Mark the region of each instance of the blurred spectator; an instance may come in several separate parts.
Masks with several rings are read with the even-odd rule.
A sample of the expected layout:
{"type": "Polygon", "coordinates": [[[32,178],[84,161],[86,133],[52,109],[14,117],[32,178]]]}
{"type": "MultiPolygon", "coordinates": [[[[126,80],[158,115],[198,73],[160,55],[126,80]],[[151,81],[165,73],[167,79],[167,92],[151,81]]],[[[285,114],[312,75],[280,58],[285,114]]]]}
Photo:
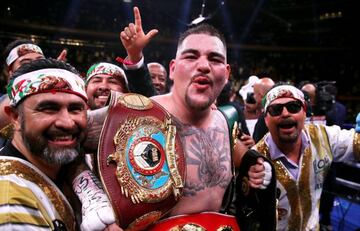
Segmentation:
{"type": "Polygon", "coordinates": [[[261,113],[261,110],[259,110],[254,96],[254,92],[253,85],[260,79],[256,76],[250,76],[245,85],[241,87],[240,91],[239,92],[242,97],[244,101],[244,107],[243,111],[245,118],[247,127],[248,127],[251,136],[253,136],[255,125],[261,113]]]}
{"type": "Polygon", "coordinates": [[[98,109],[105,106],[108,101],[110,95],[110,91],[115,91],[125,93],[129,92],[128,87],[128,83],[127,78],[123,69],[113,64],[104,62],[100,62],[92,65],[87,72],[86,77],[86,91],[88,98],[88,104],[91,110],[98,109]]]}
{"type": "Polygon", "coordinates": [[[337,87],[334,85],[329,85],[325,87],[327,92],[334,96],[334,102],[332,105],[331,110],[326,113],[327,125],[337,125],[341,127],[344,125],[346,118],[346,106],[336,100],[337,94],[337,87]]]}
{"type": "Polygon", "coordinates": [[[256,101],[257,109],[261,111],[262,112],[258,119],[257,124],[256,122],[253,137],[255,141],[256,142],[257,142],[262,139],[264,135],[268,132],[268,129],[265,123],[265,115],[263,111],[262,101],[267,92],[275,85],[274,81],[271,78],[265,77],[263,78],[262,78],[254,84],[254,97],[256,101]]]}
{"type": "Polygon", "coordinates": [[[152,82],[156,90],[157,94],[164,94],[170,91],[167,90],[169,90],[167,86],[168,81],[166,80],[168,79],[167,72],[164,66],[159,63],[153,62],[149,63],[148,62],[147,66],[152,82]]]}
{"type": "Polygon", "coordinates": [[[231,105],[237,110],[239,119],[238,121],[239,127],[243,133],[247,134],[248,135],[250,134],[248,128],[246,124],[245,119],[243,112],[243,109],[239,102],[235,101],[230,101],[232,85],[232,81],[230,80],[229,80],[221,92],[216,101],[216,105],[218,106],[231,105]]]}

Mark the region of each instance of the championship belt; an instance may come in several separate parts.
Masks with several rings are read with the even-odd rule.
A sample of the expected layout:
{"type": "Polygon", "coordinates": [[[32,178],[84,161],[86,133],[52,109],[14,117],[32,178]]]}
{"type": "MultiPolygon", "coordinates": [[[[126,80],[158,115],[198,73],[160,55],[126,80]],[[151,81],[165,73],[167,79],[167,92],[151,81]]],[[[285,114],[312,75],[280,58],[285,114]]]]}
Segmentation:
{"type": "Polygon", "coordinates": [[[254,150],[250,149],[244,155],[241,162],[236,182],[236,200],[235,204],[236,208],[236,218],[240,226],[243,231],[275,231],[277,218],[276,215],[276,174],[272,162],[265,157],[254,150]],[[248,172],[250,167],[256,164],[259,157],[263,158],[267,162],[272,166],[272,177],[270,183],[266,189],[255,189],[250,187],[248,172]]]}
{"type": "Polygon", "coordinates": [[[108,115],[104,123],[100,137],[98,152],[98,168],[101,180],[113,206],[120,226],[129,230],[142,230],[157,221],[174,206],[180,198],[184,184],[185,174],[185,159],[180,139],[176,132],[176,128],[169,113],[158,104],[145,96],[130,93],[111,98],[108,115]]]}
{"type": "Polygon", "coordinates": [[[206,212],[202,213],[189,215],[181,215],[162,220],[147,230],[152,231],[240,231],[234,216],[213,212],[206,212]]]}

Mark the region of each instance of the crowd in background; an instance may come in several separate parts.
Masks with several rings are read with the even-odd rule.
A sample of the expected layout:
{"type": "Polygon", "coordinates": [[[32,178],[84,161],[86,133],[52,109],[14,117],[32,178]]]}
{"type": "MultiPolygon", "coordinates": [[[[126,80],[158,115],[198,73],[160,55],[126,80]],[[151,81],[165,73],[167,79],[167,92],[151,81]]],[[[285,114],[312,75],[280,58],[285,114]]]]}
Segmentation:
{"type": "MultiPolygon", "coordinates": [[[[347,106],[347,112],[348,116],[346,120],[349,123],[353,122],[354,117],[360,109],[359,103],[360,99],[357,94],[360,90],[358,84],[350,84],[358,81],[360,77],[359,69],[354,60],[348,54],[341,52],[336,53],[332,52],[300,52],[296,53],[288,52],[273,52],[251,51],[233,50],[229,49],[229,61],[232,68],[231,77],[237,90],[242,85],[249,76],[254,75],[261,77],[269,76],[276,81],[282,81],[296,84],[304,80],[310,80],[314,82],[323,81],[336,81],[336,86],[338,90],[337,99],[347,106]],[[341,56],[342,63],[338,63],[330,57],[334,55],[341,56]]],[[[103,60],[107,62],[114,62],[117,56],[124,57],[126,56],[119,43],[118,49],[97,48],[82,46],[68,46],[41,43],[39,44],[49,57],[56,57],[62,49],[68,48],[67,60],[75,66],[84,76],[90,64],[94,63],[98,60],[103,60]]],[[[167,68],[171,57],[174,53],[174,44],[162,44],[158,45],[156,41],[146,49],[146,61],[157,61],[167,68]]],[[[1,92],[5,94],[5,86],[4,77],[2,73],[1,82],[1,92]]],[[[5,47],[7,40],[3,40],[0,47],[5,47]]]]}

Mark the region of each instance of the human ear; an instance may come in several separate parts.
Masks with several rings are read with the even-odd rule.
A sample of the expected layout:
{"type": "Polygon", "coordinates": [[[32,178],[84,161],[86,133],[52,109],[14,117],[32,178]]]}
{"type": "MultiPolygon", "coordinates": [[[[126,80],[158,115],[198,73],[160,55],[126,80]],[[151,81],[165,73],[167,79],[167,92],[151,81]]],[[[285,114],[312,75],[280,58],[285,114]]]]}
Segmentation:
{"type": "Polygon", "coordinates": [[[174,81],[173,73],[175,68],[175,61],[176,60],[172,59],[169,64],[169,78],[174,81]]]}
{"type": "Polygon", "coordinates": [[[4,109],[5,113],[7,116],[8,124],[13,124],[15,129],[16,130],[20,129],[21,124],[20,121],[20,117],[18,111],[18,110],[11,106],[5,106],[4,109]]]}

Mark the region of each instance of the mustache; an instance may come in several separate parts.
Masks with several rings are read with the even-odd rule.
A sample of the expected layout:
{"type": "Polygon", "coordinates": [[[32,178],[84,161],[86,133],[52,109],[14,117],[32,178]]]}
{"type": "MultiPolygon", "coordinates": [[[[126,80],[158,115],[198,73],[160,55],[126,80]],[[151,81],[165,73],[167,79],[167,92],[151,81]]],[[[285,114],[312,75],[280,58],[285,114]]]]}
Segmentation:
{"type": "Polygon", "coordinates": [[[192,79],[199,77],[205,77],[209,79],[211,78],[206,74],[204,73],[198,73],[194,75],[193,74],[192,79]]]}
{"type": "Polygon", "coordinates": [[[97,96],[109,96],[110,94],[110,90],[108,89],[103,89],[105,90],[99,89],[94,93],[95,98],[97,96]]]}
{"type": "Polygon", "coordinates": [[[193,75],[191,79],[191,82],[196,82],[196,79],[200,77],[202,78],[206,78],[208,82],[209,81],[212,85],[213,83],[213,82],[209,75],[208,75],[204,73],[198,73],[194,75],[193,75]]]}
{"type": "Polygon", "coordinates": [[[286,118],[279,123],[280,126],[285,125],[294,125],[295,124],[296,126],[297,122],[297,121],[291,118],[286,118]]]}
{"type": "Polygon", "coordinates": [[[73,135],[77,135],[81,134],[81,132],[85,129],[81,129],[77,126],[73,127],[75,128],[67,129],[66,130],[64,129],[52,128],[47,131],[46,133],[47,135],[56,136],[60,136],[73,135]]]}

